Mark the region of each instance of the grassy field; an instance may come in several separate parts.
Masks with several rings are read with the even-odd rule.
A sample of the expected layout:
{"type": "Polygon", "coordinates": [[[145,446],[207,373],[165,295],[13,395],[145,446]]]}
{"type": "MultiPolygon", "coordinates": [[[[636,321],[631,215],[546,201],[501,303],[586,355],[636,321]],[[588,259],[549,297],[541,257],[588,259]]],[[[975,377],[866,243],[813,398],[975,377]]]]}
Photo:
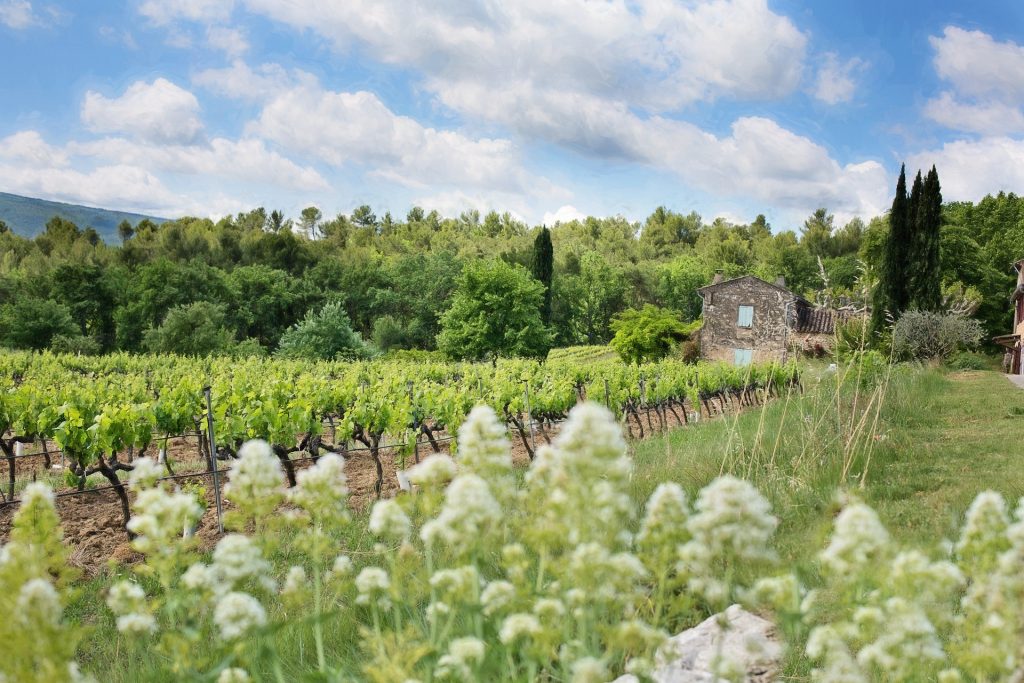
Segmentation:
{"type": "MultiPolygon", "coordinates": [[[[691,496],[723,471],[748,478],[769,498],[781,522],[776,543],[784,569],[793,569],[811,587],[819,580],[815,556],[824,546],[844,490],[874,506],[897,541],[927,549],[953,538],[967,506],[978,492],[992,488],[1013,502],[1024,493],[1019,445],[1024,435],[1024,393],[995,372],[950,373],[921,367],[898,367],[883,385],[885,396],[863,389],[850,375],[839,392],[835,374],[817,368],[807,373],[806,389],[739,415],[710,421],[631,444],[634,458],[633,493],[639,506],[661,481],[678,481],[691,496]]],[[[109,680],[129,681],[147,674],[151,661],[127,661],[109,614],[101,604],[102,577],[83,584],[79,602],[71,610],[76,621],[92,628],[80,648],[82,664],[109,680]]],[[[357,663],[361,657],[352,625],[334,624],[328,635],[329,649],[340,659],[357,663]]],[[[355,558],[368,552],[373,543],[361,517],[343,541],[355,558]]],[[[282,650],[294,654],[287,673],[299,676],[308,664],[308,644],[297,641],[282,650]]],[[[809,665],[795,647],[785,669],[792,680],[804,680],[809,665]]]]}

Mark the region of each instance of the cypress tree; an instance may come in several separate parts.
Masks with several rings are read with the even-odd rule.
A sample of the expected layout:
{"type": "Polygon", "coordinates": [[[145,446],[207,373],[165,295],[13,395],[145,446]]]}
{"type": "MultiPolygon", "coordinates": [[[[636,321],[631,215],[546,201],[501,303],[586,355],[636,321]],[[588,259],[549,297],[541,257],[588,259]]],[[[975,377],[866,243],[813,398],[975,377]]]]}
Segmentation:
{"type": "Polygon", "coordinates": [[[542,227],[534,242],[533,257],[531,268],[534,278],[543,284],[545,289],[541,313],[544,324],[550,324],[551,316],[553,269],[553,247],[550,235],[550,230],[546,227],[542,227]]]}
{"type": "Polygon", "coordinates": [[[912,185],[907,208],[907,217],[908,239],[904,265],[902,269],[906,292],[906,304],[900,311],[912,308],[919,308],[920,292],[923,263],[921,252],[923,247],[922,241],[923,227],[922,223],[923,179],[919,170],[912,185]]]}
{"type": "Polygon", "coordinates": [[[936,311],[941,307],[941,269],[940,250],[942,211],[942,195],[937,171],[934,164],[924,180],[921,204],[919,211],[918,258],[920,262],[917,267],[918,279],[916,284],[917,294],[916,306],[922,310],[936,311]]]}
{"type": "Polygon", "coordinates": [[[886,326],[886,313],[897,316],[905,310],[908,303],[905,271],[910,239],[910,230],[908,224],[909,203],[906,188],[905,166],[901,165],[901,169],[892,206],[889,215],[889,234],[886,240],[882,265],[878,284],[873,297],[872,328],[878,333],[886,326]]]}

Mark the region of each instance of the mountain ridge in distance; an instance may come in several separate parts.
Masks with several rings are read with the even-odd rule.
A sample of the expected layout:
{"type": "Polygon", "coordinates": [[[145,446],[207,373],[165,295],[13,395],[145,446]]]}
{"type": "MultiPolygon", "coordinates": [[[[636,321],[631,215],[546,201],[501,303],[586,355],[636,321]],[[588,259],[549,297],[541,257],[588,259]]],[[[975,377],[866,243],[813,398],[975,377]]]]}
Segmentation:
{"type": "Polygon", "coordinates": [[[147,219],[159,224],[169,219],[137,213],[113,210],[41,199],[12,194],[0,191],[0,217],[15,234],[31,238],[43,232],[48,221],[57,215],[73,222],[82,230],[92,226],[106,243],[115,244],[119,242],[117,227],[123,220],[127,220],[134,226],[142,220],[147,219]]]}

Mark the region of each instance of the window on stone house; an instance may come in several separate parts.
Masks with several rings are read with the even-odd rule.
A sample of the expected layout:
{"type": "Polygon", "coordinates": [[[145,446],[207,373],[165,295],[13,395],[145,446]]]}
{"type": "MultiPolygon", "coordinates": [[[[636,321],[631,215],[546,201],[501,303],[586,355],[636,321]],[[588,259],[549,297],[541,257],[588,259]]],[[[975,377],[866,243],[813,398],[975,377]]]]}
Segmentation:
{"type": "Polygon", "coordinates": [[[754,311],[753,306],[740,305],[739,308],[737,326],[748,328],[752,327],[753,315],[754,311]]]}
{"type": "Polygon", "coordinates": [[[750,365],[752,361],[752,349],[738,349],[734,349],[734,365],[742,367],[750,365]]]}

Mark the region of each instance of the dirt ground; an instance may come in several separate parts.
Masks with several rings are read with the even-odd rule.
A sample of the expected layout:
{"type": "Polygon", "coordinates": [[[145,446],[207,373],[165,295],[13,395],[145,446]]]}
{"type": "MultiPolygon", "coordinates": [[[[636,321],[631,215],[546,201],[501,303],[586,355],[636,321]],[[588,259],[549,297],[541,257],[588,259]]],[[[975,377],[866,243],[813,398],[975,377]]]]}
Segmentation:
{"type": "MultiPolygon", "coordinates": [[[[56,504],[64,532],[64,542],[72,549],[70,562],[88,574],[94,574],[109,563],[134,563],[142,557],[131,548],[116,491],[107,488],[105,481],[99,488],[74,495],[59,495],[56,504]]],[[[196,436],[174,437],[168,442],[168,455],[176,474],[195,473],[194,477],[177,479],[179,486],[191,481],[204,485],[207,506],[196,532],[203,547],[212,547],[219,538],[211,474],[205,472],[205,463],[200,454],[196,436]]],[[[355,512],[364,509],[375,499],[376,467],[369,452],[353,448],[346,457],[346,472],[350,494],[350,505],[355,512]]],[[[667,410],[660,414],[653,410],[639,412],[640,426],[632,415],[629,419],[629,433],[635,438],[682,426],[681,411],[678,407],[675,414],[667,410]]],[[[381,448],[380,455],[384,473],[382,497],[392,497],[399,489],[396,473],[397,449],[381,448]]],[[[40,455],[16,460],[16,477],[21,483],[45,476],[44,457],[40,455]]],[[[513,462],[524,468],[529,462],[528,452],[519,434],[513,429],[510,434],[513,462]]],[[[0,505],[0,541],[8,538],[16,505],[0,505]]],[[[531,440],[538,448],[557,434],[558,425],[546,425],[534,433],[531,440]]],[[[8,477],[7,461],[0,457],[0,484],[6,492],[8,477]]],[[[312,464],[301,452],[293,455],[296,471],[312,464]]],[[[434,451],[424,438],[419,447],[420,458],[425,458],[434,451]]],[[[702,418],[722,415],[721,407],[713,400],[711,414],[702,409],[702,418]]],[[[50,443],[51,463],[59,464],[62,458],[55,446],[50,443]]],[[[57,485],[57,494],[74,492],[73,488],[57,485]]],[[[61,470],[51,470],[49,480],[62,476],[61,470]]],[[[28,453],[41,450],[37,444],[25,446],[28,453]]],[[[158,447],[154,443],[146,452],[155,456],[158,447]]],[[[438,444],[442,452],[447,452],[447,442],[438,444]]],[[[411,455],[406,462],[406,468],[415,464],[411,455]]],[[[228,469],[229,463],[219,462],[220,470],[228,469]]],[[[225,482],[227,474],[220,474],[221,487],[225,482]]]]}

